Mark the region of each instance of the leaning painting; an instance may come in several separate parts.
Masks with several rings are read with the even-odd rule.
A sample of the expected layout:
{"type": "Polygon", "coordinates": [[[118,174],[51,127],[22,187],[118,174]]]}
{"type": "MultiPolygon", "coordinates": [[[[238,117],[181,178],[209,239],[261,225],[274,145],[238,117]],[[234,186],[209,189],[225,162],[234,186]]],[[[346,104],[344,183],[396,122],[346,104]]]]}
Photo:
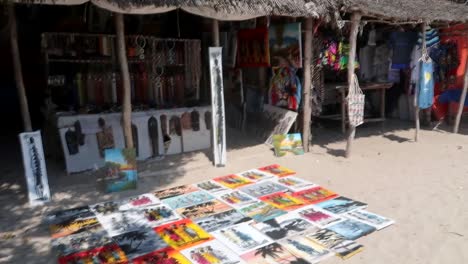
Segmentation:
{"type": "Polygon", "coordinates": [[[302,68],[302,57],[301,50],[302,52],[301,43],[301,23],[292,23],[288,24],[274,25],[269,27],[269,33],[270,55],[271,66],[276,67],[287,67],[302,68]]]}
{"type": "Polygon", "coordinates": [[[124,148],[126,149],[105,149],[105,168],[106,172],[105,179],[105,188],[106,192],[117,192],[125,190],[136,189],[137,183],[136,157],[136,153],[135,149],[124,148]]]}
{"type": "Polygon", "coordinates": [[[278,134],[273,136],[273,145],[275,154],[277,157],[281,157],[286,155],[287,153],[291,153],[295,155],[302,155],[304,154],[304,150],[302,145],[302,141],[301,134],[299,133],[295,133],[291,134],[278,134]]]}

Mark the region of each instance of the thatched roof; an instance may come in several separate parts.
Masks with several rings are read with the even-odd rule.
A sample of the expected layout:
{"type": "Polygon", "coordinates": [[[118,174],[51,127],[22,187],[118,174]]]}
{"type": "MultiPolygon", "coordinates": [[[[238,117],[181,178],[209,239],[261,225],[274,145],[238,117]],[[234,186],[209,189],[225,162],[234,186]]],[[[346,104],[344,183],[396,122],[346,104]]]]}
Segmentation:
{"type": "Polygon", "coordinates": [[[423,21],[425,20],[429,22],[437,21],[450,22],[468,22],[468,6],[446,0],[342,0],[342,3],[346,11],[359,10],[366,14],[387,19],[402,21],[423,21]]]}

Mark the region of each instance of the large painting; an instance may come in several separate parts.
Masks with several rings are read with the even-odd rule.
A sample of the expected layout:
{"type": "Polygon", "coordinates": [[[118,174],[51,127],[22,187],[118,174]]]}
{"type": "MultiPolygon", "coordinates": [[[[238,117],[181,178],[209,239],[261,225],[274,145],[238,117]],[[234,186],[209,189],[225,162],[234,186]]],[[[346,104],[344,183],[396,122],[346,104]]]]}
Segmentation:
{"type": "Polygon", "coordinates": [[[41,135],[40,130],[35,132],[28,132],[19,134],[22,152],[24,169],[28,191],[28,197],[31,205],[40,205],[50,201],[50,192],[49,188],[46,168],[41,135]]]}
{"type": "Polygon", "coordinates": [[[270,26],[269,31],[270,56],[271,66],[276,67],[287,67],[302,68],[302,58],[301,23],[291,23],[289,24],[282,24],[270,26]]]}
{"type": "Polygon", "coordinates": [[[226,140],[225,135],[226,133],[224,105],[224,94],[222,70],[222,48],[218,47],[210,47],[209,50],[210,74],[211,80],[212,114],[212,124],[213,150],[214,162],[215,166],[224,166],[226,163],[226,140]]]}
{"type": "Polygon", "coordinates": [[[237,59],[237,67],[269,67],[270,65],[269,45],[268,38],[268,28],[256,28],[254,29],[243,29],[238,31],[237,59]]]}

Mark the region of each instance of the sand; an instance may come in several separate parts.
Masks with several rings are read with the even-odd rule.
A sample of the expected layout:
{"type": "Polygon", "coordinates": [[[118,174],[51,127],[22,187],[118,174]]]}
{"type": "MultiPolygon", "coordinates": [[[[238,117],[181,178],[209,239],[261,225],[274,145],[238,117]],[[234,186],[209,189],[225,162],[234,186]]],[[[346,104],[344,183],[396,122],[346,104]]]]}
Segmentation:
{"type": "Polygon", "coordinates": [[[342,157],[345,144],[337,129],[315,129],[313,146],[310,153],[300,156],[291,156],[276,158],[268,148],[243,139],[236,133],[230,135],[231,148],[228,153],[228,165],[223,168],[213,168],[206,152],[201,152],[169,157],[162,161],[149,161],[140,165],[140,180],[138,190],[106,195],[97,191],[93,172],[68,176],[64,174],[62,168],[50,162],[48,166],[54,201],[45,207],[29,208],[26,199],[21,164],[18,155],[8,156],[2,170],[0,201],[3,211],[0,216],[0,263],[55,263],[55,257],[51,254],[47,227],[41,223],[43,214],[56,209],[62,209],[120,198],[182,184],[193,183],[214,177],[271,164],[278,163],[297,171],[298,176],[319,184],[343,195],[369,204],[368,210],[394,219],[397,224],[357,240],[365,246],[364,251],[345,261],[335,257],[323,263],[373,264],[378,263],[468,263],[468,143],[467,130],[463,131],[464,135],[455,135],[442,130],[431,131],[425,130],[421,131],[419,143],[413,142],[414,132],[409,123],[387,122],[383,130],[378,124],[358,128],[352,158],[346,159],[342,157]]]}

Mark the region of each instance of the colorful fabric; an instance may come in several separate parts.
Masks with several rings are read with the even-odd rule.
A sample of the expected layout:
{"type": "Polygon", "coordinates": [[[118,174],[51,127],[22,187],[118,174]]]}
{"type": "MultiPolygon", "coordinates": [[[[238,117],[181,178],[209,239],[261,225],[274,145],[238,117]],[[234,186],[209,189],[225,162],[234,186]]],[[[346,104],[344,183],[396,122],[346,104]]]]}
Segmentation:
{"type": "Polygon", "coordinates": [[[301,98],[301,93],[302,87],[299,79],[296,75],[297,69],[289,67],[290,68],[273,68],[273,75],[271,79],[270,86],[270,93],[269,104],[279,107],[286,108],[290,110],[297,111],[299,107],[299,105],[301,98]]]}

